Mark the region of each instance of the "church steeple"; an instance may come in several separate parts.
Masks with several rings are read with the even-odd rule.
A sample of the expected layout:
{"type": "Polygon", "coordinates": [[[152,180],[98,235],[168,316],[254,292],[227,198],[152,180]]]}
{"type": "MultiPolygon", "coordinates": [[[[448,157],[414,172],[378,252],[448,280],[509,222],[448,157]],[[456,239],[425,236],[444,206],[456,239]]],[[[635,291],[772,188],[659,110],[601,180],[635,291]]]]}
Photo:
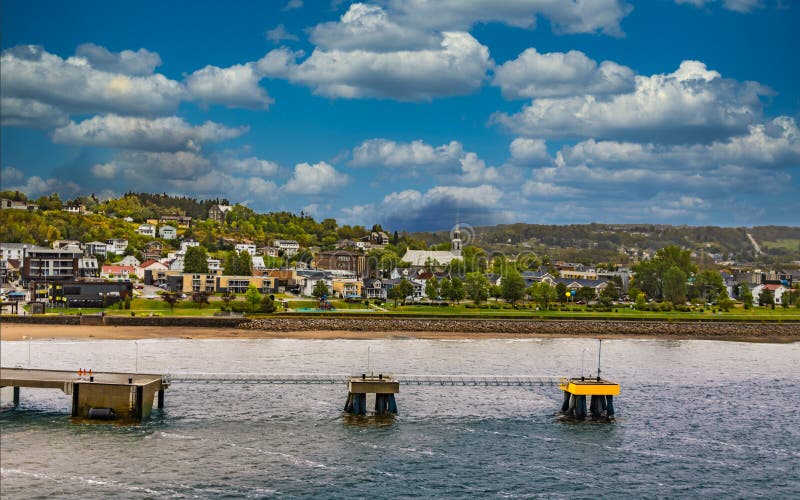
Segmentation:
{"type": "Polygon", "coordinates": [[[454,255],[461,256],[462,249],[462,245],[461,234],[457,214],[456,224],[452,233],[451,244],[451,251],[454,255]]]}

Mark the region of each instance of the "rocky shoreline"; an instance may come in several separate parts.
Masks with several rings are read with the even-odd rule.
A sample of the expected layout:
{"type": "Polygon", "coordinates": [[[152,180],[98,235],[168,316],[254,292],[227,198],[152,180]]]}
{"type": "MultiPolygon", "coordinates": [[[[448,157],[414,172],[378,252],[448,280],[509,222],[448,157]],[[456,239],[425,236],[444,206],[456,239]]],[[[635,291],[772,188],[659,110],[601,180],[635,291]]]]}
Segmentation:
{"type": "Polygon", "coordinates": [[[595,320],[512,320],[486,319],[372,318],[283,318],[256,318],[238,325],[242,329],[280,332],[297,331],[352,331],[375,332],[451,332],[466,333],[543,334],[570,336],[575,335],[610,335],[732,337],[779,337],[800,338],[800,323],[685,322],[679,321],[654,321],[650,322],[595,320]]]}

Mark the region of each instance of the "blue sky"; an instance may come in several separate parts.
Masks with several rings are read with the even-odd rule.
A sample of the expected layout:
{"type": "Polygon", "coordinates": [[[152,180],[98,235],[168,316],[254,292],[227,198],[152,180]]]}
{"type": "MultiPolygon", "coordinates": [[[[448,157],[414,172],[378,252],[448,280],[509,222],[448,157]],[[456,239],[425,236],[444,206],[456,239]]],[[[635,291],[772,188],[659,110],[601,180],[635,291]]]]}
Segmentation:
{"type": "Polygon", "coordinates": [[[506,0],[380,0],[370,3],[301,0],[262,2],[78,2],[2,1],[2,59],[0,63],[2,189],[21,189],[33,197],[57,191],[65,198],[92,193],[104,198],[133,190],[230,199],[261,211],[290,210],[355,224],[381,223],[393,229],[421,230],[450,228],[457,214],[467,224],[629,222],[732,225],[797,224],[800,201],[800,79],[797,62],[800,4],[786,0],[506,0]]]}

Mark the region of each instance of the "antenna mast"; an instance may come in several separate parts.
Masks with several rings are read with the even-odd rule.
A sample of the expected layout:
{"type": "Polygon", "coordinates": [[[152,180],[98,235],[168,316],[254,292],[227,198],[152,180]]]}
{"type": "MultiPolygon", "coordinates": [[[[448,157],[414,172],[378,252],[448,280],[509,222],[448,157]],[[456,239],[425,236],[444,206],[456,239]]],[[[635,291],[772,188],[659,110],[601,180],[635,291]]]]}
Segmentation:
{"type": "Polygon", "coordinates": [[[602,338],[599,338],[598,362],[597,373],[597,378],[598,382],[600,379],[600,375],[601,369],[600,370],[601,360],[602,342],[602,338]]]}

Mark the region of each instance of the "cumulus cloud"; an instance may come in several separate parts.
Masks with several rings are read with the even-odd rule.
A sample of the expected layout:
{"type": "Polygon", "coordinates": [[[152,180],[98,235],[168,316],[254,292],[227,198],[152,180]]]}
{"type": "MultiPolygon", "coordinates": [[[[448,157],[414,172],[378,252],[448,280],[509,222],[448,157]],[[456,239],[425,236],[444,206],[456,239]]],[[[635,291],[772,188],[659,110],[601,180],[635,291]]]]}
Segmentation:
{"type": "Polygon", "coordinates": [[[94,116],[79,123],[74,122],[53,131],[53,142],[86,146],[132,149],[161,152],[190,151],[199,151],[203,143],[221,141],[237,137],[248,131],[247,127],[231,128],[209,121],[200,126],[191,126],[182,118],[175,116],[153,119],[112,115],[94,116]]]}
{"type": "Polygon", "coordinates": [[[77,47],[76,56],[84,58],[93,68],[112,73],[118,73],[136,76],[144,76],[152,74],[156,68],[162,64],[159,54],[142,48],[136,51],[124,50],[118,53],[111,52],[104,47],[88,42],[77,47]]]}
{"type": "Polygon", "coordinates": [[[4,185],[15,184],[23,181],[25,177],[24,173],[20,170],[12,166],[8,166],[3,168],[0,172],[0,176],[4,185]]]}
{"type": "Polygon", "coordinates": [[[256,64],[268,76],[282,78],[314,88],[315,93],[333,98],[385,98],[406,101],[419,101],[430,100],[436,97],[469,94],[480,88],[492,63],[489,57],[489,50],[469,34],[462,32],[443,32],[440,47],[435,49],[401,50],[390,52],[377,52],[360,49],[351,51],[315,49],[311,56],[298,64],[296,60],[297,55],[285,49],[276,49],[256,64]]]}
{"type": "Polygon", "coordinates": [[[48,129],[54,127],[61,126],[65,124],[69,121],[67,113],[53,106],[31,99],[24,99],[9,97],[2,97],[0,100],[0,107],[3,111],[0,115],[0,124],[7,126],[48,129]]]}
{"type": "Polygon", "coordinates": [[[131,181],[136,185],[143,185],[158,191],[158,184],[169,180],[184,179],[194,179],[206,174],[212,169],[212,164],[208,159],[193,152],[180,151],[176,152],[159,152],[121,151],[111,162],[93,166],[90,171],[98,178],[114,178],[120,175],[131,181]]]}
{"type": "Polygon", "coordinates": [[[283,24],[280,24],[273,29],[269,30],[265,33],[266,38],[276,44],[282,41],[286,40],[293,41],[297,41],[298,37],[292,33],[288,32],[283,24]]]}
{"type": "Polygon", "coordinates": [[[290,193],[306,195],[315,195],[324,193],[331,194],[337,189],[345,185],[349,182],[349,177],[345,174],[339,172],[332,166],[325,162],[321,162],[314,164],[304,163],[296,164],[293,175],[285,185],[284,189],[290,193]]]}
{"type": "Polygon", "coordinates": [[[767,123],[750,126],[747,134],[736,136],[724,141],[715,141],[706,145],[666,145],[587,140],[571,146],[566,146],[556,154],[556,165],[580,165],[612,167],[619,166],[637,166],[660,167],[675,169],[699,169],[724,165],[738,165],[750,168],[765,168],[770,169],[800,166],[800,131],[793,117],[778,117],[767,123]]]}
{"type": "Polygon", "coordinates": [[[740,82],[722,78],[718,72],[707,69],[704,63],[685,60],[675,72],[668,74],[657,74],[649,77],[637,76],[635,92],[602,98],[590,95],[561,98],[544,98],[535,100],[516,114],[495,113],[489,121],[499,124],[520,135],[536,137],[592,137],[600,139],[622,139],[659,142],[706,142],[742,133],[761,116],[762,105],[759,97],[769,93],[768,89],[754,82],[740,82]]]}
{"type": "Polygon", "coordinates": [[[499,3],[495,0],[388,0],[390,6],[407,24],[432,28],[465,30],[477,23],[500,22],[511,26],[523,28],[534,28],[539,15],[549,20],[555,31],[563,33],[594,33],[598,32],[614,36],[623,35],[619,23],[633,9],[622,0],[563,1],[543,0],[517,0],[499,3]]]}
{"type": "Polygon", "coordinates": [[[289,0],[285,7],[283,9],[284,11],[297,9],[302,8],[304,4],[303,0],[289,0]]]}
{"type": "Polygon", "coordinates": [[[256,199],[263,202],[273,202],[278,198],[280,191],[275,183],[256,176],[234,176],[227,172],[215,169],[195,178],[168,180],[167,184],[172,192],[200,198],[209,198],[224,197],[234,200],[241,200],[249,198],[256,199]]]}
{"type": "Polygon", "coordinates": [[[431,146],[421,140],[417,140],[407,143],[399,143],[392,140],[378,138],[365,141],[360,145],[353,149],[350,166],[357,167],[369,167],[410,168],[424,166],[453,165],[463,154],[463,145],[456,141],[438,146],[431,146]]]}
{"type": "Polygon", "coordinates": [[[160,74],[137,76],[95,69],[85,57],[71,57],[64,59],[48,52],[39,46],[25,45],[4,50],[0,59],[3,70],[0,76],[0,92],[4,98],[27,99],[68,112],[83,113],[106,112],[137,115],[158,114],[173,111],[184,96],[183,85],[160,74]]]}
{"type": "Polygon", "coordinates": [[[546,164],[551,163],[552,159],[549,155],[547,148],[546,141],[542,139],[534,139],[519,137],[513,140],[509,147],[511,155],[511,162],[515,164],[546,164]]]}
{"type": "Polygon", "coordinates": [[[390,19],[389,14],[380,6],[361,3],[353,3],[337,22],[329,22],[320,24],[313,28],[310,34],[310,39],[312,43],[325,49],[353,50],[360,49],[376,52],[386,52],[407,49],[420,49],[425,48],[434,49],[440,45],[442,38],[430,32],[422,30],[411,25],[402,25],[390,19]]]}
{"type": "Polygon", "coordinates": [[[186,78],[187,89],[191,97],[208,104],[221,104],[231,107],[237,107],[255,109],[266,109],[275,101],[267,95],[266,90],[260,86],[259,82],[263,77],[253,63],[235,65],[227,68],[221,68],[209,65],[193,73],[186,78]]]}
{"type": "Polygon", "coordinates": [[[599,65],[580,51],[573,50],[565,53],[540,53],[534,48],[528,48],[515,59],[511,60],[496,68],[493,84],[500,87],[504,96],[511,99],[546,97],[559,97],[586,94],[600,95],[630,92],[634,90],[634,72],[629,68],[610,61],[604,61],[599,65]]]}
{"type": "Polygon", "coordinates": [[[39,176],[32,176],[26,178],[24,173],[13,167],[6,167],[2,169],[3,183],[3,190],[18,191],[25,193],[30,198],[34,198],[44,195],[48,195],[55,192],[63,196],[72,197],[76,196],[81,190],[80,186],[74,182],[70,181],[65,181],[55,178],[49,178],[45,179],[39,176]],[[6,179],[7,173],[11,179],[6,179]]]}

